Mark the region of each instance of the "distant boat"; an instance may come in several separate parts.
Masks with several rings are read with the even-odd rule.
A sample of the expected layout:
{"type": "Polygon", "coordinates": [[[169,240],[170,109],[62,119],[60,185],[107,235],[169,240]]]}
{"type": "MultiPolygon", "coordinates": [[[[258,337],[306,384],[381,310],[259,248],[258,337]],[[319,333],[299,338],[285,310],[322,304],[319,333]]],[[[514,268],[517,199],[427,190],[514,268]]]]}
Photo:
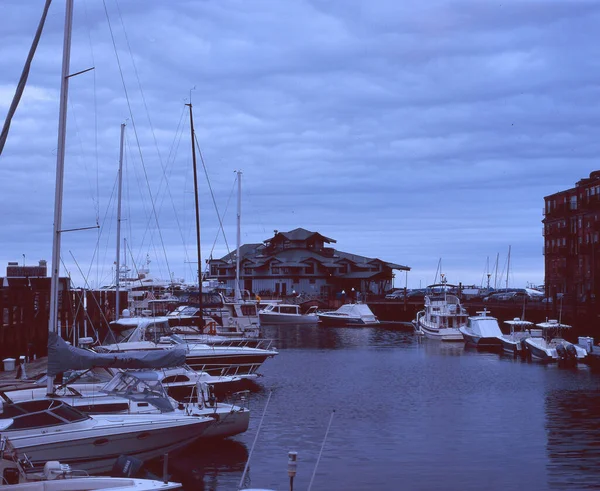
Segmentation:
{"type": "Polygon", "coordinates": [[[525,339],[541,334],[541,330],[532,330],[531,328],[535,323],[517,318],[512,319],[514,320],[504,321],[509,326],[510,330],[509,334],[502,334],[499,338],[505,353],[511,354],[514,356],[520,355],[521,357],[525,357],[526,351],[525,339]]]}
{"type": "Polygon", "coordinates": [[[334,311],[316,313],[318,317],[321,320],[324,326],[361,326],[376,325],[380,323],[377,318],[366,304],[346,304],[334,311]]]}
{"type": "Polygon", "coordinates": [[[562,333],[572,326],[563,324],[556,320],[548,320],[547,322],[536,324],[542,331],[542,337],[531,337],[525,340],[528,349],[533,359],[548,362],[556,361],[562,364],[577,364],[578,360],[582,360],[588,355],[586,350],[569,342],[562,338],[562,333]]]}
{"type": "Polygon", "coordinates": [[[496,318],[487,315],[488,311],[484,309],[484,311],[477,312],[477,316],[468,317],[467,325],[459,328],[466,343],[473,345],[478,348],[498,348],[501,346],[500,337],[502,334],[496,318]]]}
{"type": "Polygon", "coordinates": [[[275,304],[270,304],[258,312],[260,323],[261,325],[266,324],[317,324],[319,321],[319,317],[316,312],[317,307],[310,307],[305,313],[301,313],[299,304],[287,304],[277,303],[275,304]]]}

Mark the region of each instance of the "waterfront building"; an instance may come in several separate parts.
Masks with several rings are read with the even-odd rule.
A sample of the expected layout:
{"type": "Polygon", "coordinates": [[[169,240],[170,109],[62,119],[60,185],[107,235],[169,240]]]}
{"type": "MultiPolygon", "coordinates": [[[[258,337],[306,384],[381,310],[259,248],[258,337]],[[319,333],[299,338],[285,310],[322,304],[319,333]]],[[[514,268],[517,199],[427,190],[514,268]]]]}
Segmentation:
{"type": "MultiPolygon", "coordinates": [[[[256,294],[283,296],[296,294],[314,297],[329,298],[344,292],[348,300],[354,300],[363,293],[382,294],[391,288],[393,284],[394,270],[409,271],[409,267],[374,258],[343,252],[328,246],[337,241],[319,233],[298,228],[287,232],[275,231],[272,237],[259,244],[245,244],[240,247],[240,288],[256,294]]],[[[221,258],[209,260],[210,276],[231,289],[235,288],[236,266],[236,251],[221,258]]]]}
{"type": "Polygon", "coordinates": [[[545,281],[546,295],[554,299],[564,298],[566,303],[572,304],[593,303],[598,296],[600,284],[600,171],[592,171],[589,176],[578,181],[574,187],[545,197],[543,226],[545,265],[545,281]]]}

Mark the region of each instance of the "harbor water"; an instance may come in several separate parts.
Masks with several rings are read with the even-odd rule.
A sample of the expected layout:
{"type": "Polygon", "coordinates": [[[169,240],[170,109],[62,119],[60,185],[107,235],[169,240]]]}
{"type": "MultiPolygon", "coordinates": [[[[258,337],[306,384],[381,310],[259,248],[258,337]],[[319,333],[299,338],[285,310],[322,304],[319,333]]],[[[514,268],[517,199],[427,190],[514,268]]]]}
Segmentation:
{"type": "Polygon", "coordinates": [[[307,490],[322,448],[322,455],[314,476],[312,490],[419,490],[600,489],[600,374],[585,366],[570,369],[517,360],[495,353],[478,352],[459,343],[442,343],[417,337],[408,326],[397,327],[329,328],[314,326],[277,326],[261,328],[264,336],[274,339],[280,355],[266,362],[260,370],[264,376],[251,388],[250,403],[252,414],[250,431],[226,441],[200,444],[168,459],[173,478],[183,481],[186,490],[237,490],[270,392],[271,398],[251,457],[245,487],[289,490],[287,467],[288,451],[298,451],[298,466],[293,489],[307,490]],[[333,409],[334,414],[328,437],[322,446],[333,409]]]}

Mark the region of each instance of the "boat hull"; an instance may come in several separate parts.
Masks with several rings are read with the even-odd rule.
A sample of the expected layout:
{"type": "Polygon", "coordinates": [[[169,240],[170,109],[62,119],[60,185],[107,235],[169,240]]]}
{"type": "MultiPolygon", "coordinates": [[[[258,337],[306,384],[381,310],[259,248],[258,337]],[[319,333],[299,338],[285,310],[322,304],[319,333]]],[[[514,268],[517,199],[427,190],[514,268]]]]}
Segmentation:
{"type": "Polygon", "coordinates": [[[525,344],[524,339],[519,340],[509,339],[505,337],[501,337],[500,340],[502,347],[503,352],[510,354],[514,356],[518,356],[525,357],[527,351],[525,344]]]}
{"type": "Polygon", "coordinates": [[[360,318],[341,317],[335,316],[330,316],[319,314],[319,318],[323,326],[330,327],[363,327],[375,325],[379,324],[379,320],[371,321],[366,321],[360,318]]]}
{"type": "Polygon", "coordinates": [[[459,330],[460,329],[448,328],[435,328],[424,323],[419,321],[417,324],[417,327],[427,338],[450,342],[459,342],[463,341],[463,336],[459,330]]]}
{"type": "Polygon", "coordinates": [[[319,317],[316,315],[300,315],[276,313],[259,313],[260,325],[271,324],[275,324],[279,325],[284,324],[294,325],[301,324],[311,324],[313,325],[319,323],[319,317]]]}
{"type": "Polygon", "coordinates": [[[501,348],[501,341],[496,337],[486,337],[480,336],[461,327],[460,331],[466,344],[474,346],[481,349],[497,349],[501,348]]]}
{"type": "Polygon", "coordinates": [[[124,454],[144,460],[150,460],[180,449],[199,439],[214,423],[212,419],[188,416],[167,421],[163,418],[145,418],[146,423],[142,423],[140,418],[137,422],[132,422],[130,417],[123,415],[95,417],[99,420],[108,420],[112,422],[109,426],[100,424],[93,428],[85,427],[63,430],[49,431],[45,433],[32,435],[22,431],[8,431],[2,434],[7,437],[12,447],[20,454],[25,453],[35,466],[43,466],[46,461],[57,460],[74,468],[93,473],[109,472],[119,456],[124,454]]]}

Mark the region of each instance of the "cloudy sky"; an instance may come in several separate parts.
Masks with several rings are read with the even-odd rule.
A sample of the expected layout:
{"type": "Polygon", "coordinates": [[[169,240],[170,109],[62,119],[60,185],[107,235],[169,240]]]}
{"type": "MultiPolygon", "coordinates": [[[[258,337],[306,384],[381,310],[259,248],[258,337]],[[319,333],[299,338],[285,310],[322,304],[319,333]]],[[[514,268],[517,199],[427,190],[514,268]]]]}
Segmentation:
{"type": "MultiPolygon", "coordinates": [[[[71,73],[95,66],[94,71],[72,78],[70,88],[63,228],[98,226],[102,228],[63,234],[63,262],[77,285],[109,283],[114,260],[116,218],[115,191],[121,122],[127,123],[122,232],[129,242],[128,262],[141,266],[148,257],[153,275],[193,278],[195,251],[192,164],[187,107],[191,95],[198,140],[207,169],[200,167],[202,255],[220,257],[227,252],[208,184],[224,223],[228,246],[235,247],[235,170],[243,170],[242,243],[261,242],[279,231],[302,227],[336,239],[338,249],[411,266],[409,288],[433,282],[439,259],[450,283],[480,284],[499,256],[498,283],[511,245],[510,287],[543,282],[542,197],[566,189],[598,167],[600,113],[600,59],[593,34],[600,25],[600,1],[502,0],[407,1],[385,0],[245,0],[142,2],[131,0],[76,0],[71,73]]],[[[50,261],[64,8],[63,0],[54,0],[26,88],[0,161],[0,276],[7,261],[50,261]]],[[[6,114],[43,8],[44,0],[3,0],[0,4],[0,117],[6,114]]],[[[405,274],[397,273],[396,286],[404,286],[405,274]]]]}

